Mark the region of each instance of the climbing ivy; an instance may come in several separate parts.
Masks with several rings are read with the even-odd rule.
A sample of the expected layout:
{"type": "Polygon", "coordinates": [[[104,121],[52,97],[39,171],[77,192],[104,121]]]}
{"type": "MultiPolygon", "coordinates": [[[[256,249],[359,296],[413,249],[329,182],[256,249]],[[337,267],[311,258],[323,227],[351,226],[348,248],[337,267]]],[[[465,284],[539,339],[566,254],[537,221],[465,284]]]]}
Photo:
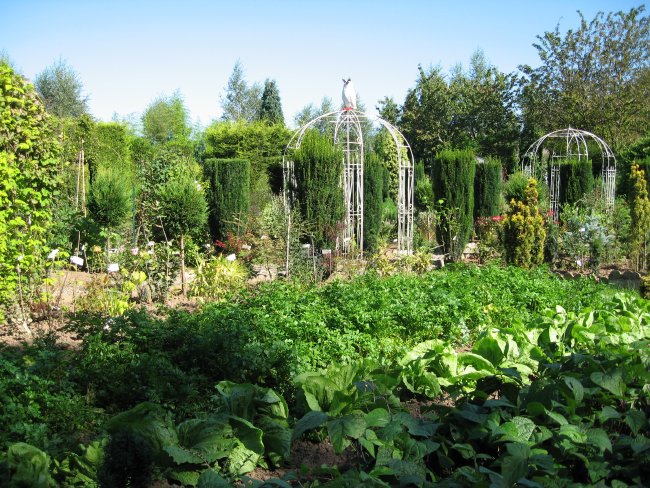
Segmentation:
{"type": "Polygon", "coordinates": [[[58,175],[56,157],[59,149],[53,136],[48,117],[33,87],[7,64],[0,63],[0,277],[0,321],[5,319],[6,313],[20,282],[21,287],[37,282],[48,252],[46,241],[51,222],[51,204],[56,194],[58,175]]]}

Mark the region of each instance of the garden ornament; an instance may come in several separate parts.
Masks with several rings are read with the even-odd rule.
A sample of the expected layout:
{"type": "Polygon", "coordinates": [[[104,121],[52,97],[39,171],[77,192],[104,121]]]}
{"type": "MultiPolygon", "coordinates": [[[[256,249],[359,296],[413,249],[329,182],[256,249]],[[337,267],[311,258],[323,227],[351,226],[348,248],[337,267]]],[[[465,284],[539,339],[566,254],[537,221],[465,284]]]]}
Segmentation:
{"type": "Polygon", "coordinates": [[[353,83],[349,77],[347,80],[343,79],[344,87],[343,86],[342,97],[343,101],[344,109],[357,109],[356,102],[356,92],[353,83]]]}

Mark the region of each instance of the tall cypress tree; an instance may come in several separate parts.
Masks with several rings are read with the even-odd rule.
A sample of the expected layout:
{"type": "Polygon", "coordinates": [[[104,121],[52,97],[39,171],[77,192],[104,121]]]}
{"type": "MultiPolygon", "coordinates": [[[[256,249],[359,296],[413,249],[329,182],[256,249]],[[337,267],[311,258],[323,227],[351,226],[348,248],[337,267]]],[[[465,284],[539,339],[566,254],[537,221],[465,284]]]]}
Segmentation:
{"type": "Polygon", "coordinates": [[[586,194],[593,190],[594,183],[594,179],[592,171],[592,164],[590,160],[583,160],[571,159],[564,162],[560,165],[560,202],[574,204],[586,194]]]}
{"type": "Polygon", "coordinates": [[[475,156],[471,150],[444,150],[436,154],[433,168],[434,192],[435,198],[444,200],[446,211],[442,217],[438,235],[443,237],[443,245],[451,260],[459,260],[471,234],[473,222],[474,200],[474,180],[476,167],[475,156]]]}
{"type": "Polygon", "coordinates": [[[250,206],[250,161],[242,159],[222,159],[210,158],[205,161],[203,167],[205,179],[209,182],[210,188],[207,195],[209,214],[208,221],[212,238],[222,240],[227,238],[228,233],[237,235],[239,227],[237,221],[244,218],[248,214],[250,206]]]}
{"type": "Polygon", "coordinates": [[[296,183],[296,192],[295,196],[302,216],[311,229],[316,246],[323,247],[332,247],[338,234],[338,227],[344,215],[344,205],[343,192],[339,184],[343,169],[343,155],[341,150],[335,147],[329,139],[320,135],[317,131],[309,131],[302,140],[300,148],[293,153],[294,168],[294,175],[296,183]]]}
{"type": "Polygon", "coordinates": [[[476,172],[474,188],[475,196],[475,202],[474,217],[490,217],[498,215],[500,210],[499,205],[502,188],[502,165],[500,160],[492,158],[486,158],[483,162],[479,162],[476,166],[476,172]]]}
{"type": "Polygon", "coordinates": [[[378,245],[378,239],[382,221],[384,170],[383,164],[379,158],[375,153],[369,153],[365,155],[364,166],[364,205],[363,209],[364,219],[364,244],[366,249],[370,251],[375,250],[378,245]]]}
{"type": "Polygon", "coordinates": [[[266,121],[272,124],[279,124],[284,125],[284,118],[282,110],[280,95],[275,80],[267,80],[265,82],[264,90],[262,95],[260,109],[258,118],[261,120],[266,121]]]}

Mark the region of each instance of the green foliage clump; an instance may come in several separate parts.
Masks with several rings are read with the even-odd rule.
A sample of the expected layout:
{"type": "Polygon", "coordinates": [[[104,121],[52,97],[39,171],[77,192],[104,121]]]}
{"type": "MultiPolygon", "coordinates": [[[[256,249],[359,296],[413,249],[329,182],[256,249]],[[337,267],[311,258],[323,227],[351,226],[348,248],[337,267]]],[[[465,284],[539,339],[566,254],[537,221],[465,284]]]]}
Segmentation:
{"type": "Polygon", "coordinates": [[[52,132],[49,118],[39,100],[32,85],[15,72],[6,64],[0,61],[0,236],[0,310],[0,322],[4,321],[5,311],[11,302],[16,288],[29,282],[23,278],[29,277],[32,284],[38,283],[45,264],[45,258],[49,251],[46,245],[52,223],[52,206],[59,183],[59,173],[55,158],[58,154],[58,147],[52,132]]]}
{"type": "Polygon", "coordinates": [[[230,259],[224,256],[217,256],[205,262],[200,262],[196,271],[196,277],[192,282],[190,288],[190,295],[213,301],[224,300],[231,295],[241,291],[245,288],[248,273],[241,261],[236,259],[230,259]]]}
{"type": "Polygon", "coordinates": [[[294,173],[296,183],[295,192],[298,208],[309,229],[309,233],[313,235],[315,245],[320,248],[333,248],[337,237],[340,223],[344,213],[343,191],[340,184],[343,168],[343,155],[340,149],[336,148],[328,138],[322,136],[314,131],[310,131],[304,137],[299,148],[293,153],[294,173]]]}
{"type": "Polygon", "coordinates": [[[445,250],[453,261],[459,259],[471,235],[474,211],[474,182],[476,167],[475,155],[469,150],[443,150],[436,155],[433,168],[434,195],[436,199],[443,200],[443,205],[446,210],[440,221],[440,231],[438,235],[442,236],[445,250]]]}
{"type": "Polygon", "coordinates": [[[434,199],[433,186],[430,178],[425,172],[424,163],[420,161],[415,166],[415,174],[414,172],[415,181],[414,198],[416,207],[420,210],[424,210],[431,209],[434,204],[434,199]]]}
{"type": "Polygon", "coordinates": [[[88,201],[88,208],[92,219],[99,225],[108,229],[114,229],[122,225],[132,208],[131,201],[131,187],[130,183],[121,172],[109,169],[105,169],[98,172],[89,190],[88,201]]]}
{"type": "Polygon", "coordinates": [[[144,136],[153,143],[158,144],[163,144],[172,141],[179,141],[188,140],[191,130],[188,124],[189,114],[179,93],[175,93],[169,97],[159,97],[150,104],[145,111],[142,117],[142,123],[144,136]]]}
{"type": "Polygon", "coordinates": [[[573,204],[577,202],[592,191],[594,186],[594,179],[592,171],[592,164],[591,160],[586,160],[570,159],[560,164],[560,193],[559,198],[561,203],[566,203],[573,204]]]}
{"type": "Polygon", "coordinates": [[[511,202],[512,200],[519,201],[525,201],[526,195],[526,188],[528,187],[529,177],[521,171],[517,171],[509,176],[506,181],[504,187],[504,197],[507,203],[511,202]]]}
{"type": "Polygon", "coordinates": [[[364,248],[371,251],[376,249],[379,243],[379,236],[381,231],[382,223],[384,170],[383,164],[375,153],[369,153],[365,155],[364,166],[364,230],[364,248]]]}
{"type": "Polygon", "coordinates": [[[209,185],[207,196],[209,215],[208,221],[212,238],[225,241],[229,234],[236,236],[241,235],[242,224],[246,219],[250,206],[250,161],[241,159],[211,159],[204,161],[203,166],[204,175],[209,185]]]}
{"type": "Polygon", "coordinates": [[[248,123],[240,121],[224,121],[216,122],[206,129],[203,136],[204,149],[201,156],[204,161],[210,158],[225,159],[247,159],[251,164],[250,175],[251,206],[254,211],[260,211],[270,199],[272,193],[279,193],[282,189],[282,156],[291,136],[291,131],[282,124],[270,124],[265,121],[259,121],[248,123]]]}
{"type": "Polygon", "coordinates": [[[492,217],[500,214],[500,208],[502,184],[502,165],[500,160],[492,158],[487,158],[476,165],[476,171],[474,192],[475,196],[474,217],[492,217]]]}
{"type": "Polygon", "coordinates": [[[531,178],[526,189],[526,197],[524,201],[511,200],[509,209],[505,216],[503,223],[503,236],[506,262],[525,268],[529,268],[541,264],[544,259],[544,254],[546,234],[543,217],[539,214],[538,205],[538,196],[535,179],[531,178]]]}

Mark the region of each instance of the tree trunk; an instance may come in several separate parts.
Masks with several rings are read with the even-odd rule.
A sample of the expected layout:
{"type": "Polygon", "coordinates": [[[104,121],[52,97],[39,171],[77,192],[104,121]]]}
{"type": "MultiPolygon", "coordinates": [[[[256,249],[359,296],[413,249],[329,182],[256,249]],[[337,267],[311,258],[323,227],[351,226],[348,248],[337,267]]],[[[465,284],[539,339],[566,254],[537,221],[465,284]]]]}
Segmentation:
{"type": "Polygon", "coordinates": [[[181,282],[182,294],[185,295],[186,293],[185,267],[184,244],[184,237],[181,233],[180,240],[180,249],[181,271],[181,282]]]}

